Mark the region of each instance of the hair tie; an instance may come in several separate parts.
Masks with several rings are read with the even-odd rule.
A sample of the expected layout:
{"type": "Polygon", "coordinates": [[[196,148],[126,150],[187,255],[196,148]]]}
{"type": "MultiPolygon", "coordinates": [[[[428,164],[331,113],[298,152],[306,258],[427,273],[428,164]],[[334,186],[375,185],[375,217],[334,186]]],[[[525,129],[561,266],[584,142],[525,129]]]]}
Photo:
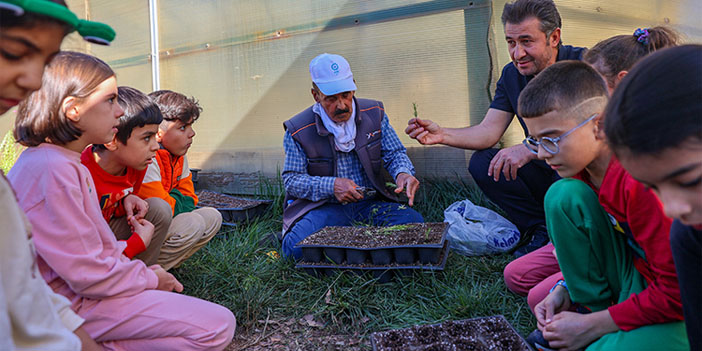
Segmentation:
{"type": "Polygon", "coordinates": [[[640,29],[642,28],[637,28],[633,34],[636,37],[638,42],[645,46],[649,45],[649,34],[648,28],[640,29]]]}

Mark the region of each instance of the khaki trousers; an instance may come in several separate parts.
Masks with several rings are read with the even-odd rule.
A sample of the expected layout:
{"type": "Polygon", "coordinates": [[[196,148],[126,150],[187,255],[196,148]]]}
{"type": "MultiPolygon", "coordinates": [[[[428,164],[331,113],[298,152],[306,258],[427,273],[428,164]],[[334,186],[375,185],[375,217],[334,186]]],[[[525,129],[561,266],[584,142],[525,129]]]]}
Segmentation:
{"type": "Polygon", "coordinates": [[[167,270],[178,266],[211,240],[221,227],[222,219],[221,214],[216,209],[209,207],[202,207],[186,213],[182,213],[174,217],[171,222],[166,239],[163,244],[157,263],[167,270]]]}
{"type": "MultiPolygon", "coordinates": [[[[154,225],[154,233],[151,241],[145,251],[135,256],[135,258],[142,260],[147,266],[156,264],[163,244],[167,236],[168,230],[172,221],[172,210],[169,204],[164,200],[160,198],[149,198],[145,200],[149,204],[149,209],[144,218],[154,225]]],[[[108,222],[117,240],[127,240],[132,234],[132,230],[125,216],[113,218],[108,222]]]]}

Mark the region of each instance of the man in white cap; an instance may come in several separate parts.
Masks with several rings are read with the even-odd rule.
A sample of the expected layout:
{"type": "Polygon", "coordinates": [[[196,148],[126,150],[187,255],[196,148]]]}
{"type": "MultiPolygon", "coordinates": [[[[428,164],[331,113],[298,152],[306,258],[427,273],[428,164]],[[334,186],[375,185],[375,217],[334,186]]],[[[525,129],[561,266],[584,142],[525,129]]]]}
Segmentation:
{"type": "Polygon", "coordinates": [[[348,63],[342,56],[324,53],[314,58],[310,63],[309,69],[313,83],[311,93],[316,103],[285,122],[284,145],[286,156],[282,175],[286,192],[283,217],[283,255],[301,258],[301,250],[294,247],[297,243],[325,226],[348,226],[355,222],[361,222],[377,225],[390,225],[423,222],[422,216],[412,209],[397,202],[396,194],[405,191],[411,207],[420,182],[413,176],[414,168],[387,117],[382,102],[353,97],[357,88],[348,63]],[[388,191],[385,185],[385,170],[397,184],[393,193],[388,191]]]}

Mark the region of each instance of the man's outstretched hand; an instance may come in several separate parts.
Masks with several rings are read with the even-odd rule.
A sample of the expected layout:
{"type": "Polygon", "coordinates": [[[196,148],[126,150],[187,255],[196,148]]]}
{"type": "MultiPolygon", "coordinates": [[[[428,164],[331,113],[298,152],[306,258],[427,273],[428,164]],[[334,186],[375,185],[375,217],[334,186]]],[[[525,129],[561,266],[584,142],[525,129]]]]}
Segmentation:
{"type": "Polygon", "coordinates": [[[408,125],[404,132],[410,136],[410,137],[416,140],[423,145],[430,145],[443,143],[444,138],[443,129],[436,123],[429,120],[417,118],[413,118],[408,121],[408,125]]]}

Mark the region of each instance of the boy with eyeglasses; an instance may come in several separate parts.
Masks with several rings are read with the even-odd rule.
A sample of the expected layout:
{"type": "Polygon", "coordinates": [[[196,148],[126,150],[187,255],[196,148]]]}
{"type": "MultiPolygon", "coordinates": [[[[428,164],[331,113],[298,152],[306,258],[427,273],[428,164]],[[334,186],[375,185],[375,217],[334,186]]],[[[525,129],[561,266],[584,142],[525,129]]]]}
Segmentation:
{"type": "Polygon", "coordinates": [[[600,75],[589,65],[574,60],[553,64],[531,81],[519,97],[519,113],[524,118],[530,134],[523,144],[564,178],[553,184],[546,194],[544,206],[548,231],[564,278],[557,281],[546,298],[535,306],[534,310],[543,339],[554,349],[621,350],[685,350],[689,348],[684,327],[679,287],[668,238],[671,224],[655,194],[631,177],[621,166],[606,142],[601,129],[608,97],[606,84],[600,75]]]}

